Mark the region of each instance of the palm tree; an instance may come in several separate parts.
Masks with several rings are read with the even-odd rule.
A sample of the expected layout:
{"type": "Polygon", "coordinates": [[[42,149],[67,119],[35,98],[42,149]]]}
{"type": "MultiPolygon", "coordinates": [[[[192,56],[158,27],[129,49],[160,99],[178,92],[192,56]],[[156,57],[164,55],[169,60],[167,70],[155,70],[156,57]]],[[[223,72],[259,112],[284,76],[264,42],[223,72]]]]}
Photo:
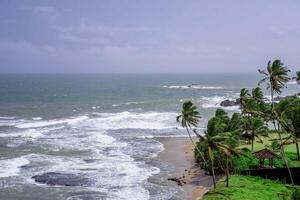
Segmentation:
{"type": "Polygon", "coordinates": [[[291,132],[292,134],[292,142],[296,144],[296,148],[297,152],[298,160],[300,160],[300,156],[298,140],[300,137],[300,99],[298,98],[297,98],[287,105],[286,109],[281,113],[281,116],[282,118],[286,123],[289,129],[290,130],[284,129],[287,131],[291,132]]]}
{"type": "Polygon", "coordinates": [[[233,154],[238,154],[234,147],[238,146],[239,136],[238,138],[240,127],[240,114],[234,113],[230,119],[227,113],[222,109],[217,109],[214,117],[209,120],[207,125],[207,129],[204,136],[199,136],[200,138],[198,145],[206,154],[205,155],[209,158],[211,166],[210,165],[213,178],[214,190],[216,186],[215,173],[215,160],[219,163],[219,165],[226,174],[226,185],[228,188],[229,182],[229,163],[228,159],[232,157],[233,154]],[[215,159],[215,155],[216,152],[220,153],[226,157],[226,161],[221,158],[215,159]],[[222,163],[225,163],[225,167],[222,168],[222,163]]]}
{"type": "MultiPolygon", "coordinates": [[[[206,161],[202,153],[198,148],[194,141],[193,141],[192,137],[190,133],[190,129],[195,128],[197,127],[200,119],[200,114],[196,106],[190,101],[185,101],[182,106],[182,110],[180,115],[176,117],[176,121],[179,123],[181,123],[181,126],[186,129],[187,132],[190,140],[201,157],[205,164],[206,164],[206,161]]],[[[198,136],[200,135],[195,135],[198,136]]]]}
{"type": "Polygon", "coordinates": [[[267,83],[267,89],[270,89],[271,93],[271,95],[272,109],[274,106],[274,93],[281,94],[281,90],[290,79],[288,76],[288,72],[290,72],[290,70],[286,67],[284,65],[279,59],[274,60],[276,61],[271,62],[271,59],[268,63],[267,66],[267,70],[257,70],[262,74],[266,76],[261,80],[259,81],[258,85],[259,85],[265,82],[267,83]]]}
{"type": "Polygon", "coordinates": [[[264,99],[263,93],[260,87],[257,87],[253,89],[252,92],[252,98],[258,102],[263,102],[263,97],[264,99]]]}
{"type": "Polygon", "coordinates": [[[256,137],[261,143],[263,143],[261,136],[267,136],[268,132],[267,134],[268,129],[263,119],[259,117],[251,117],[253,118],[244,117],[242,120],[242,135],[246,136],[251,142],[251,150],[253,153],[254,147],[254,141],[256,137]]]}
{"type": "Polygon", "coordinates": [[[250,97],[249,91],[247,89],[243,88],[242,88],[240,92],[240,99],[242,114],[245,114],[245,108],[247,99],[250,97]]]}
{"type": "Polygon", "coordinates": [[[297,84],[300,84],[300,71],[297,71],[296,73],[296,77],[293,78],[296,80],[297,84]]]}
{"type": "Polygon", "coordinates": [[[214,152],[219,152],[225,155],[226,157],[226,167],[225,171],[226,175],[226,187],[230,186],[229,185],[229,167],[228,162],[229,164],[228,158],[232,157],[233,154],[237,154],[236,150],[223,142],[232,138],[232,134],[228,132],[215,135],[210,135],[209,131],[205,131],[205,136],[200,136],[200,139],[198,145],[208,153],[208,156],[211,163],[211,170],[213,178],[214,192],[216,188],[215,167],[215,157],[214,152]]]}

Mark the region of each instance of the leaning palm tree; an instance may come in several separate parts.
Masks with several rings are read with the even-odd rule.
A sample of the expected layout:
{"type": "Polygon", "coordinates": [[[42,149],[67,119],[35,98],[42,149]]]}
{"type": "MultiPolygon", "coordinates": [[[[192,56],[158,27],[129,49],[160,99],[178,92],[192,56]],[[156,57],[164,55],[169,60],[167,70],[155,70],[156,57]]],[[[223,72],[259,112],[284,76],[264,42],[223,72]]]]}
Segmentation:
{"type": "MultiPolygon", "coordinates": [[[[198,152],[202,159],[206,166],[207,163],[201,151],[199,150],[192,137],[190,131],[192,128],[196,128],[198,125],[200,117],[200,114],[196,106],[190,101],[185,101],[182,106],[182,110],[181,113],[176,119],[177,122],[181,123],[181,126],[186,129],[187,132],[190,140],[194,146],[196,151],[198,152]]],[[[198,134],[195,136],[199,136],[198,134]]],[[[195,131],[192,132],[196,133],[195,131]]]]}
{"type": "Polygon", "coordinates": [[[257,70],[262,74],[266,76],[261,80],[259,81],[258,85],[260,85],[265,82],[267,83],[267,89],[270,89],[271,93],[271,95],[272,109],[274,106],[274,93],[281,94],[281,90],[290,79],[288,76],[288,72],[290,72],[290,71],[286,66],[285,68],[284,64],[278,59],[274,61],[273,62],[269,61],[267,65],[267,70],[257,70]]]}
{"type": "Polygon", "coordinates": [[[250,140],[251,146],[251,150],[253,153],[254,149],[254,142],[256,138],[260,143],[263,143],[263,141],[262,137],[266,137],[268,134],[268,129],[263,119],[259,117],[251,117],[253,118],[244,117],[242,120],[242,136],[246,136],[246,138],[250,140]]]}
{"type": "Polygon", "coordinates": [[[281,155],[284,162],[289,173],[292,184],[294,184],[292,175],[285,155],[284,150],[284,142],[281,135],[280,125],[285,127],[285,122],[283,121],[281,117],[275,110],[274,97],[274,93],[281,94],[281,90],[290,79],[287,73],[291,71],[286,67],[285,68],[284,64],[278,59],[273,61],[274,62],[269,61],[267,66],[267,70],[257,70],[262,74],[266,76],[263,79],[259,81],[258,85],[259,85],[265,82],[267,83],[267,89],[270,89],[271,93],[271,117],[273,120],[274,128],[276,132],[276,124],[275,122],[277,119],[278,123],[278,133],[280,145],[281,155]]]}
{"type": "MultiPolygon", "coordinates": [[[[205,131],[205,135],[204,136],[200,136],[200,139],[198,145],[207,152],[211,165],[211,169],[210,169],[212,173],[214,190],[214,192],[216,188],[215,167],[215,152],[221,153],[221,154],[225,155],[226,159],[225,164],[225,171],[223,168],[223,170],[226,174],[226,187],[230,186],[229,185],[229,160],[227,160],[233,156],[231,155],[238,154],[238,153],[235,149],[224,142],[230,140],[234,139],[234,133],[226,132],[215,135],[210,135],[212,134],[208,132],[210,131],[205,131]]],[[[220,160],[216,160],[220,162],[222,161],[220,160]]]]}

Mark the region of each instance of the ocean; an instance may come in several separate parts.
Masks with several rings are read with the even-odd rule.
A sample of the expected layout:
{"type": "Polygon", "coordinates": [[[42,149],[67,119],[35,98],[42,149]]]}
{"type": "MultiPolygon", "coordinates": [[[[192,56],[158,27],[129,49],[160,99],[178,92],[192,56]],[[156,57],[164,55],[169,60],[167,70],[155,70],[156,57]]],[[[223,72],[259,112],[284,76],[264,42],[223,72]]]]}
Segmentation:
{"type": "MultiPolygon", "coordinates": [[[[134,199],[138,200],[153,199],[182,199],[182,189],[165,183],[166,179],[171,173],[173,167],[154,158],[165,148],[156,138],[163,137],[186,137],[186,133],[176,122],[176,117],[180,111],[182,102],[186,100],[192,100],[198,107],[202,117],[200,122],[199,129],[204,131],[207,121],[219,107],[222,100],[238,98],[241,87],[245,87],[250,89],[256,86],[260,78],[259,74],[247,74],[151,75],[70,75],[44,75],[39,74],[9,75],[0,75],[0,200],[7,200],[55,200],[134,199]],[[48,172],[54,172],[75,175],[85,180],[78,185],[72,186],[50,186],[35,182],[31,176],[40,175],[48,172]],[[155,178],[149,181],[149,176],[155,178]]],[[[294,94],[300,90],[298,85],[294,82],[290,82],[282,95],[294,94]]],[[[239,108],[235,106],[223,108],[229,113],[239,112],[239,108]]]]}

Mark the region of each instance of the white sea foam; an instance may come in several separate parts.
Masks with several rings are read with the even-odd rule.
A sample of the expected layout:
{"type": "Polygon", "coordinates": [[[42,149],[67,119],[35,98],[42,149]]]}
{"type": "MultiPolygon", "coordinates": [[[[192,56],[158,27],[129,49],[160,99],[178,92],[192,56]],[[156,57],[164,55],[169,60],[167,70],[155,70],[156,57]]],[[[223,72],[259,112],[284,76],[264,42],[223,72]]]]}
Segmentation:
{"type": "Polygon", "coordinates": [[[236,99],[224,96],[214,96],[212,97],[202,97],[200,100],[202,104],[201,103],[202,108],[220,108],[222,107],[224,109],[234,111],[239,111],[240,109],[240,107],[238,106],[231,106],[223,107],[220,105],[222,101],[227,100],[234,100],[236,99]]]}
{"type": "Polygon", "coordinates": [[[4,120],[11,120],[17,118],[13,116],[0,116],[0,121],[1,119],[4,120]]]}
{"type": "Polygon", "coordinates": [[[297,81],[291,81],[287,82],[287,84],[293,85],[298,84],[297,81]]]}
{"type": "Polygon", "coordinates": [[[0,178],[15,176],[17,176],[18,175],[20,171],[20,167],[25,165],[29,164],[29,161],[26,159],[22,157],[18,158],[15,158],[3,160],[0,160],[0,178]]]}
{"type": "Polygon", "coordinates": [[[118,113],[99,113],[97,114],[101,117],[91,120],[90,119],[87,123],[91,122],[96,124],[96,126],[100,129],[105,129],[103,130],[112,129],[164,129],[173,128],[177,127],[175,120],[174,120],[177,114],[176,113],[166,112],[160,112],[162,113],[156,112],[135,113],[131,112],[120,112],[118,113]]]}
{"type": "Polygon", "coordinates": [[[193,85],[167,85],[161,86],[165,88],[176,89],[195,89],[210,90],[223,89],[223,87],[219,86],[209,86],[195,85],[191,84],[193,85]]]}
{"type": "Polygon", "coordinates": [[[42,136],[42,132],[34,129],[27,129],[27,130],[19,132],[11,133],[4,133],[0,134],[0,137],[21,137],[36,138],[42,136]]]}
{"type": "Polygon", "coordinates": [[[143,104],[145,102],[141,101],[139,102],[129,102],[123,103],[126,105],[132,105],[143,104]]]}
{"type": "Polygon", "coordinates": [[[36,121],[41,120],[42,120],[42,117],[33,117],[32,119],[36,121]]]}
{"type": "Polygon", "coordinates": [[[201,100],[203,102],[201,106],[204,108],[216,108],[220,107],[220,103],[228,98],[224,96],[214,96],[212,97],[202,97],[201,100]]]}
{"type": "Polygon", "coordinates": [[[17,128],[35,128],[49,126],[57,125],[66,123],[68,124],[72,124],[77,123],[85,120],[89,118],[86,116],[78,116],[80,117],[68,118],[70,119],[53,120],[44,120],[29,122],[24,123],[16,125],[17,128]]]}
{"type": "Polygon", "coordinates": [[[27,120],[21,119],[11,118],[7,119],[9,118],[4,119],[6,118],[0,118],[0,126],[15,126],[15,125],[27,122],[27,120]]]}

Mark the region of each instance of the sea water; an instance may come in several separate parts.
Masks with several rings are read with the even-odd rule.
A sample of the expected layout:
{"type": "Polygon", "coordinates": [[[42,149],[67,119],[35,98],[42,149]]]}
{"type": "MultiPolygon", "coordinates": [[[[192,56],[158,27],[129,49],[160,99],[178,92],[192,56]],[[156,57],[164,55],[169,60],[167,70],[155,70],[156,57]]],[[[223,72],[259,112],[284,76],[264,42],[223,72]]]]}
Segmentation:
{"type": "MultiPolygon", "coordinates": [[[[174,166],[154,159],[164,147],[156,138],[163,137],[186,137],[186,133],[176,122],[176,117],[180,111],[182,103],[186,100],[192,100],[198,107],[202,117],[199,126],[200,131],[205,129],[207,121],[219,107],[222,100],[238,98],[240,89],[244,87],[251,89],[256,86],[260,77],[256,74],[213,74],[191,75],[63,75],[0,75],[0,200],[14,200],[18,199],[31,200],[35,199],[54,200],[134,199],[138,200],[151,199],[183,199],[181,188],[165,183],[174,166]],[[89,185],[81,186],[49,186],[35,182],[31,176],[54,172],[76,174],[89,180],[89,185]],[[157,177],[150,181],[148,177],[157,177]]],[[[290,95],[300,91],[299,86],[291,82],[285,90],[283,95],[290,95]]],[[[235,106],[223,108],[229,113],[239,112],[239,108],[235,106]]]]}

